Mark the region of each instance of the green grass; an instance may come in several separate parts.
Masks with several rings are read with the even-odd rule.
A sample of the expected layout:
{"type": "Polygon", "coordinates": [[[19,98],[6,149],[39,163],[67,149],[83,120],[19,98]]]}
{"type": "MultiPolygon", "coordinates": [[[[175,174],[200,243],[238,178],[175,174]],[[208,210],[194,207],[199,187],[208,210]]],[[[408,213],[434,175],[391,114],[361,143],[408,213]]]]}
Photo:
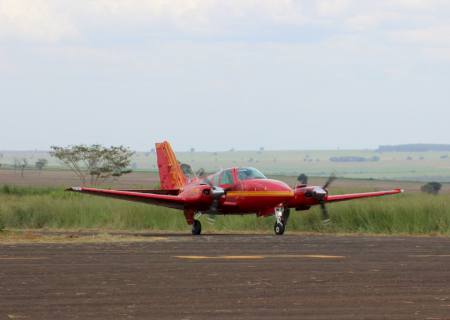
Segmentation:
{"type": "MultiPolygon", "coordinates": [[[[0,190],[0,231],[4,227],[8,229],[42,228],[59,229],[77,229],[100,228],[104,229],[189,231],[183,215],[180,211],[159,207],[72,193],[53,188],[3,187],[0,190]]],[[[292,210],[288,227],[289,231],[340,233],[409,234],[429,234],[450,235],[450,194],[435,196],[423,194],[406,194],[390,197],[346,202],[328,205],[332,221],[328,226],[322,224],[318,207],[306,212],[296,212],[292,210]]],[[[257,218],[254,214],[245,216],[219,216],[213,226],[202,217],[204,231],[233,231],[270,232],[273,226],[274,218],[257,218]]]]}

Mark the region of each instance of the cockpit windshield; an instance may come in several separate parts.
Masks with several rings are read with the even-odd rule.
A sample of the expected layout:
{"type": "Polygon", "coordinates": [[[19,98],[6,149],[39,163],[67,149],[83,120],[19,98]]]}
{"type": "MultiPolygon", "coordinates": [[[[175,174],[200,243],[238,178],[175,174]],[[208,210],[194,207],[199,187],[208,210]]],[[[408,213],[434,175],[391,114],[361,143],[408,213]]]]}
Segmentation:
{"type": "Polygon", "coordinates": [[[244,168],[238,168],[238,179],[241,180],[260,179],[267,179],[261,172],[254,168],[248,167],[244,168]]]}

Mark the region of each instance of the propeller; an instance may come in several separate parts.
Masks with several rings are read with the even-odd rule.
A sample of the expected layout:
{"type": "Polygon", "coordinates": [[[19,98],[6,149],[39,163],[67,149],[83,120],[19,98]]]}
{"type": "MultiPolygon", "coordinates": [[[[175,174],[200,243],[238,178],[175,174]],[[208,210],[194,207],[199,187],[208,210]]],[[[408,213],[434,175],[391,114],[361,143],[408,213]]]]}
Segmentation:
{"type": "Polygon", "coordinates": [[[337,178],[335,174],[333,173],[327,180],[323,186],[324,187],[319,187],[314,190],[313,192],[314,196],[319,202],[321,208],[323,223],[327,225],[330,221],[330,219],[329,214],[325,203],[325,199],[328,194],[328,188],[337,178]]]}
{"type": "Polygon", "coordinates": [[[191,166],[189,164],[181,163],[180,162],[180,166],[184,174],[190,176],[198,177],[202,182],[210,187],[209,193],[212,199],[212,203],[208,211],[207,216],[207,221],[211,224],[215,223],[217,208],[218,210],[219,201],[222,196],[226,194],[226,192],[223,188],[213,185],[212,181],[207,178],[207,174],[204,168],[200,168],[194,173],[191,166]]]}
{"type": "Polygon", "coordinates": [[[333,172],[324,185],[323,188],[324,189],[326,190],[337,178],[335,174],[333,172]]]}
{"type": "Polygon", "coordinates": [[[197,170],[196,175],[198,177],[202,178],[206,176],[206,171],[202,168],[201,168],[197,170]]]}
{"type": "Polygon", "coordinates": [[[189,176],[193,176],[194,174],[192,169],[190,165],[185,163],[180,163],[180,167],[184,175],[189,176]]]}
{"type": "Polygon", "coordinates": [[[302,173],[303,174],[301,174],[297,177],[297,181],[301,184],[303,185],[307,185],[308,183],[308,179],[307,175],[302,173]]]}
{"type": "Polygon", "coordinates": [[[210,225],[214,225],[216,221],[216,215],[214,214],[207,214],[207,221],[210,225]]]}
{"type": "Polygon", "coordinates": [[[328,224],[330,221],[329,214],[326,206],[323,200],[322,202],[321,200],[320,204],[322,215],[322,220],[323,224],[328,224]]]}
{"type": "Polygon", "coordinates": [[[215,213],[210,213],[212,212],[216,212],[218,208],[219,203],[219,199],[224,195],[226,194],[226,190],[218,186],[214,186],[212,182],[209,179],[205,178],[201,181],[210,186],[210,193],[213,201],[209,209],[208,219],[211,223],[215,218],[215,213]]]}

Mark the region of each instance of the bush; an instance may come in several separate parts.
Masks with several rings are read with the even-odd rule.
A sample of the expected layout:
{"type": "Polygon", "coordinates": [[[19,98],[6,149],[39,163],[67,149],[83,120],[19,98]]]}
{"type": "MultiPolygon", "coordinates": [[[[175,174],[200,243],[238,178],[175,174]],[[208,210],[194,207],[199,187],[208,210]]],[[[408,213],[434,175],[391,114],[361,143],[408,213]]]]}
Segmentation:
{"type": "Polygon", "coordinates": [[[438,194],[442,187],[442,184],[437,182],[431,182],[426,184],[421,187],[421,191],[425,193],[436,195],[438,194]]]}

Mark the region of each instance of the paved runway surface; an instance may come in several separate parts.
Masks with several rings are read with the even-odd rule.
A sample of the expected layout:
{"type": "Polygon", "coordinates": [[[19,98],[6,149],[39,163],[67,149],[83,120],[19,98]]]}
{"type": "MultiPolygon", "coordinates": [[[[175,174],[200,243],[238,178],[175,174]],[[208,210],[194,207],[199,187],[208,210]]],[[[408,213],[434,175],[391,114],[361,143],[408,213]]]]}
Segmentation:
{"type": "Polygon", "coordinates": [[[32,244],[0,245],[0,319],[301,319],[450,319],[450,239],[440,238],[344,237],[320,236],[300,236],[212,235],[197,237],[174,235],[149,235],[151,241],[127,243],[75,244],[32,244]]]}

